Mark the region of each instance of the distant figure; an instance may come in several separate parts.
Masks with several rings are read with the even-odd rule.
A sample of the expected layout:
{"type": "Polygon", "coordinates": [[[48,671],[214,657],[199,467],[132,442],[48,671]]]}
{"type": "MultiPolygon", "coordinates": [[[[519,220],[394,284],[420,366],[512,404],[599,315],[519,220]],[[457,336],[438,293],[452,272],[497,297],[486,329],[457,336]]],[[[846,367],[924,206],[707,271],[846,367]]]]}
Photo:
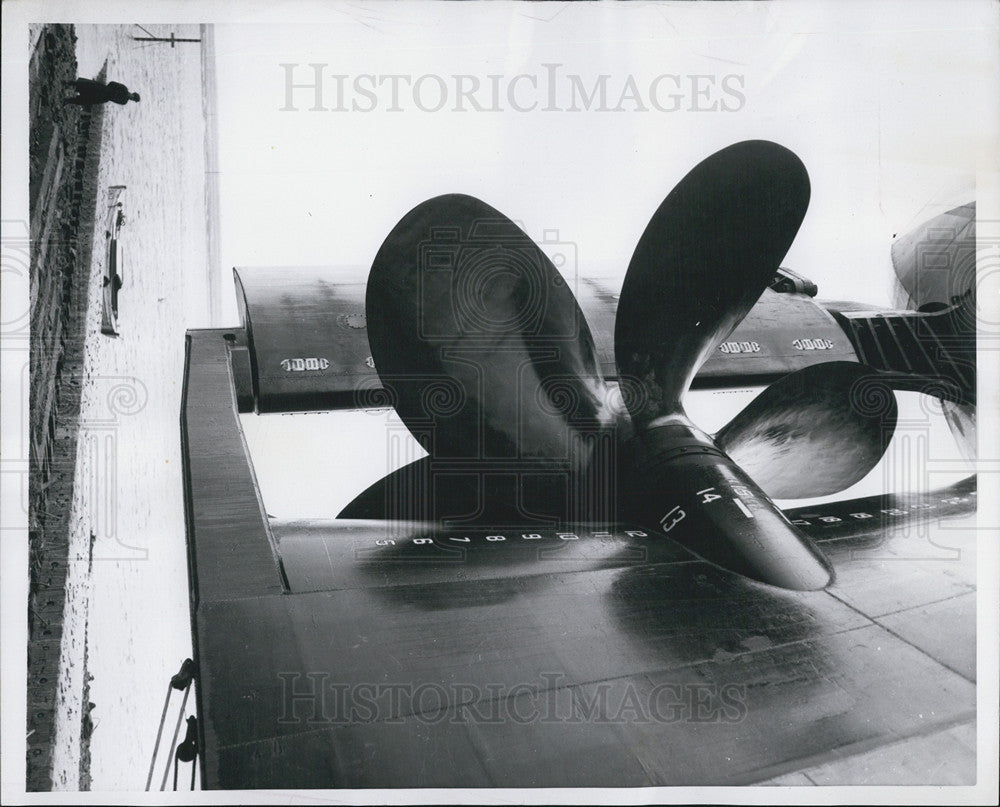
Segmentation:
{"type": "Polygon", "coordinates": [[[66,82],[67,86],[74,87],[79,95],[65,98],[64,103],[85,106],[105,103],[111,101],[120,105],[124,105],[130,100],[140,102],[140,97],[139,93],[130,92],[126,86],[117,82],[103,83],[95,80],[83,78],[78,78],[73,81],[66,82]]]}

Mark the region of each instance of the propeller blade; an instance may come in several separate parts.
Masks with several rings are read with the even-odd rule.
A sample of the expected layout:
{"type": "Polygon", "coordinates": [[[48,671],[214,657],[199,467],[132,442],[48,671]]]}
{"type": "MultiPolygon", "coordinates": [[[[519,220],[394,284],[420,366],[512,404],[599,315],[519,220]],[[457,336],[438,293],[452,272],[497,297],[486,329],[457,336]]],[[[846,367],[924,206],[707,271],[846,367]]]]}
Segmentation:
{"type": "Polygon", "coordinates": [[[642,423],[662,412],[675,411],[700,364],[748,313],[764,291],[794,239],[808,207],[810,188],[806,169],[791,151],[767,141],[748,141],[728,147],[707,158],[684,177],[655,212],[635,250],[623,284],[615,325],[615,357],[620,374],[642,380],[644,391],[651,396],[640,408],[629,407],[634,419],[642,423]]]}
{"type": "Polygon", "coordinates": [[[763,293],[796,235],[809,201],[809,179],[803,164],[791,151],[767,141],[746,141],[721,150],[695,167],[661,203],[638,243],[623,284],[615,326],[615,358],[636,429],[634,466],[627,499],[630,510],[645,523],[654,524],[708,561],[768,584],[803,590],[821,589],[832,581],[832,568],[812,542],[798,531],[748,475],[684,414],[682,399],[696,371],[711,350],[733,330],[763,293]]]}
{"type": "Polygon", "coordinates": [[[452,473],[440,481],[444,484],[434,484],[433,458],[425,457],[398,469],[376,482],[356,497],[338,514],[337,518],[362,519],[382,519],[394,521],[439,521],[446,517],[453,522],[488,522],[500,524],[514,520],[518,511],[508,503],[514,500],[504,496],[510,491],[484,490],[480,487],[485,480],[469,474],[452,473]]]}
{"type": "Polygon", "coordinates": [[[947,423],[964,457],[973,462],[977,455],[976,428],[976,394],[977,280],[976,202],[973,201],[931,218],[892,243],[891,258],[898,282],[897,303],[917,310],[938,312],[922,322],[921,336],[932,336],[935,349],[929,351],[935,361],[937,373],[958,384],[960,400],[943,400],[942,404],[947,423]]]}
{"type": "MultiPolygon", "coordinates": [[[[569,479],[593,465],[593,453],[617,418],[598,366],[593,339],[568,284],[537,245],[508,218],[476,198],[457,194],[437,197],[415,207],[394,227],[377,254],[368,279],[366,305],[369,339],[375,367],[403,422],[433,457],[431,476],[456,471],[490,476],[478,489],[498,489],[524,503],[523,516],[530,516],[539,492],[532,482],[540,471],[569,479]],[[515,490],[497,479],[521,479],[515,490]]],[[[436,518],[462,517],[467,512],[436,512],[436,518]]]]}
{"type": "Polygon", "coordinates": [[[715,443],[771,496],[777,498],[802,498],[832,494],[847,488],[864,478],[880,461],[893,435],[897,418],[896,401],[889,384],[870,369],[854,362],[830,362],[811,366],[786,376],[767,388],[715,436],[715,443]]]}
{"type": "Polygon", "coordinates": [[[942,399],[942,410],[949,427],[964,458],[970,462],[974,463],[978,455],[976,420],[976,409],[974,404],[966,403],[957,403],[942,399]]]}
{"type": "Polygon", "coordinates": [[[898,238],[891,246],[891,260],[898,282],[897,295],[898,305],[919,310],[932,310],[950,305],[954,299],[970,294],[974,324],[976,284],[976,203],[974,201],[933,217],[898,238]]]}

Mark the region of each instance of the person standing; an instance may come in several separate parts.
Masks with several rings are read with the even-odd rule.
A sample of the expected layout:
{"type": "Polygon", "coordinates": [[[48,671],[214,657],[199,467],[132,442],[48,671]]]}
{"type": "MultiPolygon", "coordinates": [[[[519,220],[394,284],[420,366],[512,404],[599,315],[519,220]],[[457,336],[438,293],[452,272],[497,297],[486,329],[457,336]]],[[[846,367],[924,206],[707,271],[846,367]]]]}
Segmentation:
{"type": "Polygon", "coordinates": [[[99,81],[83,78],[78,78],[73,81],[66,82],[67,86],[74,87],[78,95],[64,99],[64,103],[85,106],[105,103],[110,101],[123,106],[130,100],[140,102],[140,95],[135,92],[130,92],[126,85],[116,82],[103,83],[99,81]]]}

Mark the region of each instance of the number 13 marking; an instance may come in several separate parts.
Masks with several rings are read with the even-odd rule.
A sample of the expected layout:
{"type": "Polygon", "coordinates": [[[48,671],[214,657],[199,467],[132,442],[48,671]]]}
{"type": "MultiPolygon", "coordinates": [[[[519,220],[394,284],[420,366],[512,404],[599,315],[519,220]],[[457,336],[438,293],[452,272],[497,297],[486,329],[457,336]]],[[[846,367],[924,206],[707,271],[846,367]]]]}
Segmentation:
{"type": "Polygon", "coordinates": [[[673,528],[678,523],[686,517],[686,513],[678,506],[676,506],[661,518],[660,523],[664,533],[669,533],[673,528]]]}

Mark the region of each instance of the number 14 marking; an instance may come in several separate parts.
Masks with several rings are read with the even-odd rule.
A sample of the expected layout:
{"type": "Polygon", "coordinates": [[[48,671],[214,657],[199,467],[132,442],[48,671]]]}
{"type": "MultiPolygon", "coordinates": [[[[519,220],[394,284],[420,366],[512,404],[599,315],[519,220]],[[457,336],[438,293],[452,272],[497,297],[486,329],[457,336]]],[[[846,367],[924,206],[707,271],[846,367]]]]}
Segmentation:
{"type": "Polygon", "coordinates": [[[711,502],[722,498],[721,494],[714,493],[715,489],[714,487],[710,487],[697,492],[697,495],[702,496],[701,504],[707,504],[711,502]]]}

